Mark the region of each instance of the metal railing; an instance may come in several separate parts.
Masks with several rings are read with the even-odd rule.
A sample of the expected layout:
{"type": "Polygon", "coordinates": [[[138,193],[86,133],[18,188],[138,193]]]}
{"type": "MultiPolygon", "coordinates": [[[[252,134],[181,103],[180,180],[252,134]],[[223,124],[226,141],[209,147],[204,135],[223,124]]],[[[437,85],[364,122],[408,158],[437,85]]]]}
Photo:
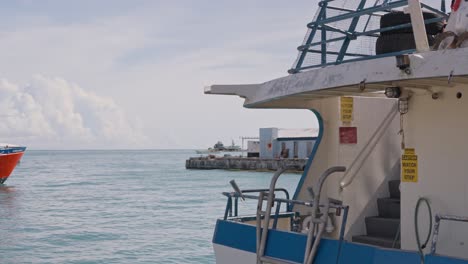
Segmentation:
{"type": "MultiPolygon", "coordinates": [[[[411,23],[376,29],[371,30],[367,30],[371,16],[381,16],[381,14],[400,7],[408,6],[408,0],[392,1],[384,1],[384,4],[377,5],[366,7],[366,0],[361,0],[355,10],[346,8],[336,7],[328,5],[335,0],[323,0],[318,3],[319,9],[316,20],[307,25],[310,31],[302,45],[298,47],[299,54],[293,66],[288,72],[292,74],[308,69],[321,67],[355,61],[365,60],[382,57],[394,56],[411,53],[415,51],[415,49],[401,51],[378,55],[354,53],[348,51],[351,42],[356,40],[360,37],[378,37],[380,33],[388,31],[412,27],[411,23]],[[321,54],[320,63],[312,65],[303,65],[308,53],[317,53],[321,54]],[[350,20],[349,27],[345,30],[334,27],[330,24],[344,20],[350,20]],[[360,32],[357,27],[361,16],[369,16],[367,22],[360,32]],[[341,42],[341,47],[335,51],[327,50],[327,44],[341,42]],[[327,17],[327,10],[337,10],[345,13],[335,16],[327,17]],[[344,35],[342,36],[327,39],[327,33],[334,32],[344,35]],[[313,42],[317,35],[320,34],[320,41],[313,42]],[[333,61],[327,55],[337,56],[333,61]]],[[[449,16],[444,12],[444,8],[440,11],[421,2],[421,7],[432,12],[439,14],[440,18],[427,19],[423,23],[428,24],[445,20],[449,16]]]]}
{"type": "MultiPolygon", "coordinates": [[[[242,197],[239,193],[235,192],[223,192],[222,194],[228,198],[225,214],[224,220],[226,220],[228,216],[231,217],[235,217],[239,216],[239,209],[238,202],[239,198],[245,198],[258,200],[259,196],[257,195],[244,195],[247,193],[256,193],[265,192],[269,189],[248,189],[246,190],[242,190],[242,197]]],[[[288,211],[289,213],[289,204],[290,198],[289,193],[286,189],[282,188],[277,188],[273,191],[283,192],[285,196],[285,199],[279,198],[274,201],[278,203],[277,207],[280,207],[281,203],[286,203],[288,211]]]]}
{"type": "MultiPolygon", "coordinates": [[[[236,200],[241,197],[239,193],[233,192],[222,192],[222,194],[228,198],[224,215],[223,219],[227,221],[229,217],[239,217],[239,209],[236,208],[236,200]]],[[[288,205],[301,205],[313,208],[313,201],[309,201],[297,200],[285,198],[274,198],[272,202],[279,203],[284,203],[288,205]]],[[[330,208],[338,210],[345,210],[348,206],[341,205],[335,204],[331,204],[330,208]]],[[[255,200],[259,200],[260,195],[242,195],[247,199],[255,200]]],[[[250,193],[259,191],[259,193],[263,191],[269,189],[253,189],[249,190],[242,190],[242,193],[250,193]]],[[[288,206],[285,212],[292,212],[288,206]]],[[[284,189],[282,188],[278,188],[274,190],[283,191],[284,189]]],[[[263,201],[267,201],[267,197],[263,197],[263,201]]],[[[325,205],[319,205],[320,208],[325,207],[325,205]]],[[[238,208],[238,201],[237,203],[237,208],[238,208]]]]}
{"type": "Polygon", "coordinates": [[[398,113],[398,105],[394,105],[383,120],[379,125],[367,142],[350,165],[347,171],[340,180],[340,188],[343,189],[351,184],[355,178],[357,174],[378,143],[380,138],[384,135],[391,123],[398,113]],[[357,170],[355,168],[357,164],[357,170]]]}
{"type": "Polygon", "coordinates": [[[338,166],[327,169],[320,177],[318,182],[313,191],[313,201],[306,201],[290,199],[288,191],[283,188],[275,188],[277,180],[287,168],[282,168],[275,172],[268,189],[259,189],[241,190],[234,181],[230,182],[235,191],[233,192],[223,192],[222,194],[228,198],[224,215],[224,220],[241,221],[248,219],[248,221],[256,220],[256,226],[257,263],[287,263],[287,262],[265,256],[265,252],[270,223],[270,218],[274,216],[274,221],[271,229],[276,229],[278,219],[280,212],[281,203],[287,203],[286,212],[291,213],[288,217],[296,217],[296,213],[291,212],[292,205],[302,205],[312,208],[312,215],[311,226],[308,232],[304,263],[312,263],[320,241],[329,217],[329,213],[333,213],[339,217],[343,211],[342,220],[339,235],[339,239],[343,241],[349,208],[341,204],[341,202],[333,199],[327,199],[327,203],[323,204],[319,204],[322,187],[328,176],[336,172],[344,172],[347,168],[338,166]],[[257,213],[254,219],[250,217],[228,218],[229,217],[238,217],[238,198],[245,199],[254,199],[258,201],[257,208],[257,213]],[[283,192],[286,198],[277,198],[274,192],[283,192]],[[266,200],[267,206],[265,211],[261,208],[266,200]],[[274,214],[270,213],[276,202],[276,209],[274,214]],[[247,194],[259,192],[259,195],[247,194]],[[325,208],[321,213],[319,208],[325,208]],[[334,209],[334,212],[330,212],[329,209],[334,209]]]}

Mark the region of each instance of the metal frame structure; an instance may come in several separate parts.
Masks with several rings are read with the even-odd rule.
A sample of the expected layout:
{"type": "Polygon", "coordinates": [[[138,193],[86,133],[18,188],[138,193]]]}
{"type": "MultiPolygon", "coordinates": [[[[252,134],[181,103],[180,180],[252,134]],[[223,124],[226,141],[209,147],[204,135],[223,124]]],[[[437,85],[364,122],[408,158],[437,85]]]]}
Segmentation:
{"type": "MultiPolygon", "coordinates": [[[[290,199],[287,190],[283,188],[276,188],[275,191],[283,192],[285,194],[285,198],[274,198],[273,200],[276,204],[275,212],[273,215],[274,219],[273,228],[271,229],[276,229],[278,219],[280,218],[282,213],[283,213],[285,217],[289,217],[293,220],[296,214],[292,210],[292,205],[294,204],[306,206],[312,208],[313,206],[313,201],[305,201],[290,199]],[[287,205],[284,211],[280,213],[281,203],[285,203],[287,205]]],[[[234,192],[223,192],[222,194],[227,197],[227,201],[223,218],[223,220],[230,220],[243,222],[244,221],[250,221],[258,218],[255,216],[239,216],[238,199],[241,198],[241,194],[234,192]]],[[[340,240],[344,239],[344,228],[346,224],[349,207],[346,205],[330,204],[330,208],[334,208],[339,216],[343,211],[342,227],[340,231],[340,240]]],[[[250,195],[245,193],[258,193],[260,194],[268,191],[270,189],[250,189],[246,190],[242,190],[242,196],[246,199],[259,200],[260,195],[250,195]]],[[[265,196],[260,200],[267,201],[267,197],[265,196]]],[[[319,207],[326,207],[322,203],[319,207]]],[[[291,220],[291,226],[293,223],[291,220]]]]}
{"type": "MultiPolygon", "coordinates": [[[[226,220],[228,216],[231,217],[238,217],[239,215],[238,202],[240,194],[233,192],[232,193],[226,192],[221,193],[228,198],[225,213],[224,220],[226,220]],[[232,198],[234,198],[234,209],[233,207],[233,203],[232,198]]],[[[282,202],[287,203],[287,212],[291,212],[289,209],[289,203],[293,201],[290,199],[289,192],[283,188],[277,188],[273,191],[283,192],[285,196],[285,199],[278,198],[274,200],[278,203],[277,208],[279,214],[279,209],[282,202]]],[[[265,192],[269,189],[249,189],[247,190],[242,190],[242,194],[249,193],[256,193],[265,192]]],[[[245,198],[258,200],[259,196],[253,195],[243,195],[245,198]]]]}
{"type": "MultiPolygon", "coordinates": [[[[316,21],[311,22],[306,26],[311,30],[304,44],[297,48],[300,53],[296,62],[287,73],[293,74],[304,70],[355,61],[406,54],[414,52],[415,50],[407,50],[385,54],[375,55],[352,53],[348,52],[348,48],[351,42],[363,36],[372,37],[377,37],[382,32],[411,27],[411,23],[372,30],[366,30],[369,20],[368,20],[363,32],[355,31],[361,16],[380,16],[384,13],[396,8],[403,7],[408,5],[408,0],[385,1],[380,5],[365,8],[366,0],[361,0],[359,4],[355,10],[331,6],[330,3],[337,0],[323,0],[318,3],[319,9],[316,21]],[[308,53],[317,53],[321,54],[321,63],[314,65],[308,65],[304,66],[304,61],[308,53]],[[329,24],[334,22],[346,20],[351,18],[351,22],[347,31],[333,27],[329,24]],[[327,50],[327,43],[343,41],[339,52],[327,50]],[[327,17],[327,9],[341,11],[346,13],[337,16],[327,17]],[[343,36],[327,39],[327,32],[337,32],[343,34],[343,36]],[[327,62],[327,55],[338,56],[334,62],[327,62]],[[312,42],[317,34],[321,34],[321,41],[312,42]],[[349,60],[344,57],[354,57],[349,60]]],[[[426,24],[442,21],[449,16],[445,13],[445,0],[441,0],[441,7],[442,11],[436,9],[421,2],[422,8],[443,16],[440,18],[429,19],[425,20],[426,24]]]]}

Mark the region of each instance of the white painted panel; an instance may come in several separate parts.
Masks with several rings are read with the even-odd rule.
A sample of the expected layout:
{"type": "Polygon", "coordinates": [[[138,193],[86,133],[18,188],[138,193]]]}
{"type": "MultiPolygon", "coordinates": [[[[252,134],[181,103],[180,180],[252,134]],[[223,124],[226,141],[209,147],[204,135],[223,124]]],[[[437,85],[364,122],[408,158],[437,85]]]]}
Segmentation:
{"type": "Polygon", "coordinates": [[[248,141],[247,144],[247,152],[250,153],[259,153],[260,151],[260,142],[258,141],[248,141]]]}
{"type": "MultiPolygon", "coordinates": [[[[415,148],[418,159],[419,181],[415,183],[403,183],[401,187],[402,195],[402,248],[407,249],[416,249],[414,222],[414,216],[415,206],[419,197],[426,197],[430,200],[434,213],[448,214],[468,216],[468,199],[467,195],[468,177],[468,143],[467,139],[468,131],[468,87],[457,86],[443,90],[438,100],[433,100],[430,93],[421,93],[411,98],[408,114],[405,119],[406,146],[415,148]],[[462,97],[458,100],[456,96],[457,92],[462,92],[462,97]]],[[[468,258],[468,223],[457,224],[448,222],[442,222],[439,237],[437,253],[465,258],[468,258]]],[[[420,229],[424,234],[428,228],[428,222],[425,205],[421,208],[420,229]]]]}
{"type": "MultiPolygon", "coordinates": [[[[343,200],[345,204],[350,206],[347,225],[347,239],[352,236],[365,234],[365,217],[377,215],[377,198],[389,196],[387,184],[389,180],[399,178],[400,143],[398,134],[399,128],[399,118],[397,114],[381,137],[376,138],[376,144],[373,149],[369,148],[369,156],[363,155],[362,161],[355,163],[354,170],[356,174],[353,182],[342,191],[340,187],[341,173],[332,175],[328,180],[322,191],[322,199],[327,195],[336,199],[343,200]]],[[[354,98],[354,119],[351,125],[357,127],[358,143],[350,145],[339,143],[339,127],[343,125],[340,120],[339,103],[339,97],[321,100],[313,105],[320,112],[324,120],[324,135],[308,176],[300,192],[299,199],[304,200],[310,199],[307,189],[317,182],[318,177],[328,168],[332,166],[345,166],[349,169],[354,160],[362,149],[368,144],[371,137],[396,103],[395,100],[368,98],[354,98]]],[[[298,207],[302,214],[307,214],[309,209],[298,207]]],[[[338,219],[335,223],[338,231],[342,219],[338,219]]],[[[337,237],[339,232],[335,232],[332,237],[337,237]]]]}

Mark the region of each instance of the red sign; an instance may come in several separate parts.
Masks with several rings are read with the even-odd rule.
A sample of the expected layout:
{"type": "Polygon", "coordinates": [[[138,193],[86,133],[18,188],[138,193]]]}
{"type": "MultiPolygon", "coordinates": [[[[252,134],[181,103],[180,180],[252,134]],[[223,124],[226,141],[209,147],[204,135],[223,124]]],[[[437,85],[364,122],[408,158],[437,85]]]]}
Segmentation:
{"type": "Polygon", "coordinates": [[[357,127],[340,127],[339,130],[339,136],[340,144],[357,144],[357,127]]]}

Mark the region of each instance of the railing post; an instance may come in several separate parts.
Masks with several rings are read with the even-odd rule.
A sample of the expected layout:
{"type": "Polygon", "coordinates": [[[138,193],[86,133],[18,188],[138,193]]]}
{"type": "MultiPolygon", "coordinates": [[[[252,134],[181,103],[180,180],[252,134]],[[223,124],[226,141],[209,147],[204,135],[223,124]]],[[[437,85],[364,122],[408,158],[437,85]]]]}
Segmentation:
{"type": "MultiPolygon", "coordinates": [[[[351,38],[348,34],[345,39],[340,50],[340,53],[337,58],[336,63],[338,64],[342,62],[346,53],[351,40],[351,38]]],[[[356,28],[358,23],[361,16],[357,16],[352,19],[348,32],[354,32],[356,28]]],[[[365,6],[366,0],[361,0],[361,1],[356,11],[361,11],[365,6]]]]}
{"type": "MultiPolygon", "coordinates": [[[[276,183],[278,179],[288,168],[284,167],[277,170],[273,176],[270,183],[270,187],[267,195],[267,203],[265,212],[263,212],[264,216],[263,223],[263,227],[262,229],[259,247],[257,253],[257,263],[262,263],[261,260],[265,253],[266,244],[267,240],[269,225],[270,216],[273,203],[274,203],[274,192],[276,183]]],[[[257,218],[257,231],[260,224],[257,218]]],[[[259,210],[257,208],[257,216],[259,210]]],[[[257,235],[257,241],[259,239],[257,235]]],[[[258,230],[257,233],[258,236],[258,230]]]]}
{"type": "MultiPolygon", "coordinates": [[[[321,62],[322,64],[326,64],[327,62],[327,44],[325,43],[327,34],[327,29],[324,24],[323,26],[322,24],[321,31],[321,38],[322,42],[321,47],[321,62]]],[[[323,5],[324,11],[322,15],[323,20],[324,19],[326,18],[326,14],[327,2],[324,2],[323,5]]]]}
{"type": "Polygon", "coordinates": [[[228,197],[226,206],[225,213],[223,219],[226,220],[227,220],[228,215],[231,207],[232,205],[232,201],[231,197],[228,197]]]}
{"type": "Polygon", "coordinates": [[[339,240],[344,240],[345,228],[346,228],[347,220],[348,216],[349,206],[346,206],[343,211],[342,221],[340,231],[339,240]]]}
{"type": "Polygon", "coordinates": [[[274,220],[273,224],[272,229],[277,229],[277,224],[279,216],[280,209],[281,205],[281,202],[277,202],[276,207],[275,213],[274,220]]]}
{"type": "MultiPolygon", "coordinates": [[[[299,56],[296,64],[293,69],[298,71],[301,68],[305,58],[308,52],[307,53],[307,49],[306,49],[302,51],[299,56]]],[[[312,41],[315,36],[319,24],[318,23],[311,27],[311,31],[304,44],[307,45],[309,45],[312,41]]],[[[322,19],[321,18],[325,12],[326,6],[323,6],[323,2],[319,2],[320,12],[318,18],[316,22],[317,22],[322,19]]]]}
{"type": "Polygon", "coordinates": [[[421,4],[419,0],[408,0],[408,7],[406,11],[410,14],[416,47],[417,52],[424,52],[430,50],[426,31],[424,19],[422,11],[421,4]]]}
{"type": "Polygon", "coordinates": [[[234,216],[236,216],[237,218],[238,214],[238,197],[236,197],[234,203],[234,216]]]}
{"type": "Polygon", "coordinates": [[[230,197],[229,200],[229,206],[230,204],[229,209],[229,217],[232,217],[232,212],[233,212],[232,208],[233,210],[232,205],[232,197],[230,197]]]}

